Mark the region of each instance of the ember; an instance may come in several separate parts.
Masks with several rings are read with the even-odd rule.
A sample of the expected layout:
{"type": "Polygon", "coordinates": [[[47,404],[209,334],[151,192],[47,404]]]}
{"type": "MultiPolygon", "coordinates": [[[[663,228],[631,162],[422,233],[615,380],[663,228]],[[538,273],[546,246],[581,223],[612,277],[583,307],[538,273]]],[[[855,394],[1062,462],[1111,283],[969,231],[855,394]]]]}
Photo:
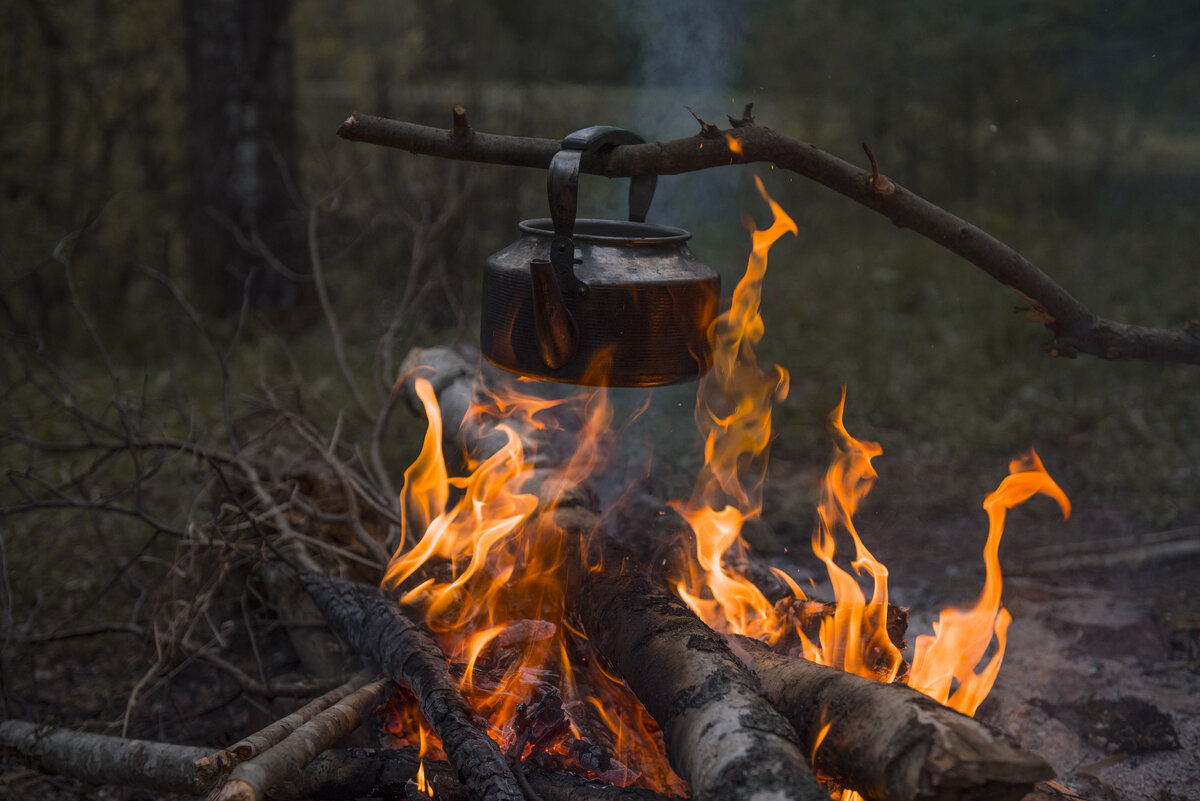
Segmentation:
{"type": "MultiPolygon", "coordinates": [[[[544,400],[508,387],[480,387],[462,419],[463,440],[470,443],[463,476],[451,476],[442,451],[443,419],[435,387],[419,366],[400,380],[410,382],[430,422],[421,453],[406,472],[401,498],[407,530],[382,582],[385,590],[420,612],[458,673],[461,692],[488,722],[488,734],[508,755],[544,768],[670,793],[686,788],[667,763],[660,730],[622,679],[607,670],[572,611],[567,593],[613,551],[592,541],[601,534],[596,520],[578,530],[562,524],[560,512],[588,504],[587,479],[603,470],[618,433],[605,389],[591,389],[566,399],[544,400]]],[[[972,610],[945,610],[931,635],[919,637],[910,670],[891,631],[895,609],[888,604],[888,569],[870,554],[852,519],[876,478],[871,460],[882,452],[877,444],[852,438],[842,422],[846,391],[830,418],[837,453],[823,485],[812,549],[827,569],[837,600],[830,609],[810,600],[786,574],[776,572],[792,596],[774,599],[730,566],[749,555],[741,526],[761,513],[773,404],[787,396],[789,375],[780,365],[762,370],[753,351],[765,332],[759,309],[769,248],[797,226],[758,184],[758,189],[775,216],[769,229],[752,232],[753,252],[730,307],[710,328],[714,364],[697,391],[696,419],[704,442],[705,460],[691,497],[671,503],[694,532],[694,550],[672,566],[676,594],[707,625],[723,635],[746,635],[794,652],[815,663],[884,682],[903,680],[941,702],[972,715],[994,682],[1002,658],[1009,615],[1000,605],[1000,574],[997,553],[1006,509],[1040,492],[1051,496],[1069,513],[1069,503],[1033,453],[1011,465],[1012,473],[984,503],[991,522],[985,552],[987,579],[978,603],[972,610]],[[841,529],[854,541],[853,574],[836,564],[835,535],[841,529]],[[873,585],[868,599],[858,580],[865,572],[873,585]],[[992,648],[982,671],[975,669],[992,648]]],[[[440,744],[410,703],[397,703],[387,727],[398,742],[420,743],[422,756],[440,757],[440,744]]],[[[822,720],[806,761],[814,763],[833,722],[822,720]]]]}

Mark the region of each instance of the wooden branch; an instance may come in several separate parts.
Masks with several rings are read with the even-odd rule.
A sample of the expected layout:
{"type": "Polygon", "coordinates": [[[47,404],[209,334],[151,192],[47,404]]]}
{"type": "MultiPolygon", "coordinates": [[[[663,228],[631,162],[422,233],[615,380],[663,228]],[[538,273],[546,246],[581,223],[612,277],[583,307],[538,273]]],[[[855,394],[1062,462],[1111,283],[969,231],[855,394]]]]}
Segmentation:
{"type": "Polygon", "coordinates": [[[726,638],[735,654],[760,678],[765,694],[794,727],[819,772],[875,801],[958,801],[963,798],[1018,799],[1032,791],[1036,782],[1053,777],[1050,766],[1040,757],[1017,746],[1009,737],[906,686],[878,682],[804,660],[782,656],[758,641],[736,636],[726,638]]]}
{"type": "Polygon", "coordinates": [[[1082,569],[1117,569],[1137,570],[1156,563],[1192,557],[1200,553],[1200,526],[1188,526],[1182,528],[1135,537],[1126,537],[1084,542],[1054,544],[1032,549],[1022,554],[1022,561],[1005,570],[1011,575],[1024,575],[1044,573],[1062,573],[1082,569]]]}
{"type": "Polygon", "coordinates": [[[414,619],[395,601],[376,588],[317,573],[300,573],[299,578],[339,637],[356,652],[375,661],[387,676],[412,689],[427,721],[442,739],[444,750],[462,782],[477,801],[524,801],[520,790],[499,748],[476,723],[476,713],[460,694],[450,673],[445,655],[422,623],[414,619]]]}
{"type": "MultiPolygon", "coordinates": [[[[887,217],[899,227],[908,228],[969,261],[1021,296],[1030,306],[1028,317],[1049,327],[1055,336],[1043,346],[1051,355],[1069,357],[1082,353],[1109,359],[1133,359],[1200,364],[1200,321],[1190,319],[1177,331],[1117,323],[1097,316],[1021,254],[973,225],[927,201],[874,170],[864,170],[801,141],[755,124],[747,112],[740,124],[716,138],[702,135],[670,141],[617,147],[585,155],[580,168],[584,172],[612,177],[675,174],[750,162],[769,162],[819,183],[887,217]],[[737,153],[727,143],[736,139],[737,153]]],[[[560,148],[560,140],[496,135],[472,131],[468,134],[355,113],[337,129],[340,137],[444,158],[545,169],[560,148]]]]}
{"type": "Polygon", "coordinates": [[[193,764],[208,754],[210,749],[100,735],[41,725],[19,720],[0,721],[0,745],[43,773],[65,775],[94,784],[115,784],[162,792],[202,794],[206,788],[197,776],[193,764]]]}
{"type": "Polygon", "coordinates": [[[314,699],[296,711],[231,745],[197,761],[195,765],[197,772],[206,783],[213,784],[225,778],[234,767],[263,753],[282,742],[299,728],[327,709],[367,683],[373,675],[374,671],[363,671],[341,685],[314,699]]]}
{"type": "MultiPolygon", "coordinates": [[[[129,739],[40,725],[24,721],[0,721],[0,745],[11,755],[41,772],[69,777],[95,785],[117,785],[164,793],[200,795],[213,786],[192,768],[210,749],[165,743],[129,739]]],[[[421,762],[413,748],[382,750],[352,748],[326,751],[311,762],[301,773],[276,785],[269,793],[270,799],[345,799],[401,797],[405,783],[415,777],[421,762]]],[[[645,790],[607,785],[566,774],[527,770],[527,781],[544,801],[669,801],[666,797],[645,790]]],[[[435,797],[446,801],[467,801],[470,797],[448,763],[426,761],[425,774],[434,786],[435,797]]]]}
{"type": "Polygon", "coordinates": [[[220,801],[260,801],[270,789],[286,778],[300,773],[317,756],[353,732],[378,704],[385,693],[391,689],[391,681],[382,678],[358,688],[298,727],[281,741],[254,757],[237,765],[215,796],[220,801]]]}

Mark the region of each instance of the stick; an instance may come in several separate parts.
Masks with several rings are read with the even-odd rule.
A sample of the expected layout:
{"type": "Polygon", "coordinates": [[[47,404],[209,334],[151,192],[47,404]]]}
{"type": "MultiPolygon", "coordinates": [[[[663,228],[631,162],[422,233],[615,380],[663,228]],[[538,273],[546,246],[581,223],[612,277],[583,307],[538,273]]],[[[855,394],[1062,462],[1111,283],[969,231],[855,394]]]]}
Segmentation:
{"type": "Polygon", "coordinates": [[[196,761],[195,767],[199,776],[207,783],[215,783],[225,777],[237,765],[261,754],[283,741],[296,730],[330,707],[367,683],[374,673],[365,671],[353,677],[343,684],[311,701],[300,709],[230,746],[196,761]]]}
{"type": "MultiPolygon", "coordinates": [[[[731,130],[670,141],[617,147],[583,155],[581,171],[611,177],[683,173],[738,163],[769,162],[817,182],[889,218],[896,226],[910,229],[976,265],[1032,305],[1026,316],[1047,326],[1055,335],[1042,347],[1051,355],[1072,358],[1080,352],[1108,359],[1135,359],[1200,364],[1200,321],[1190,319],[1177,331],[1117,323],[1097,316],[1021,254],[975,226],[912,193],[873,170],[868,172],[803,142],[755,124],[748,115],[731,130]],[[736,153],[727,144],[730,138],[741,146],[736,153]]],[[[461,160],[546,169],[560,146],[559,140],[494,135],[470,130],[469,135],[456,135],[453,131],[354,113],[341,125],[337,133],[344,139],[398,148],[414,153],[461,160]]]]}
{"type": "Polygon", "coordinates": [[[449,670],[445,655],[425,627],[406,613],[401,606],[376,588],[317,573],[300,573],[300,579],[339,637],[356,652],[372,659],[382,667],[387,676],[412,690],[427,721],[442,739],[444,751],[473,798],[479,801],[524,801],[520,790],[499,748],[476,723],[476,714],[459,692],[449,670]]]}
{"type": "Polygon", "coordinates": [[[203,794],[205,787],[196,774],[193,764],[207,755],[210,749],[92,734],[16,720],[0,721],[0,744],[19,755],[36,769],[43,772],[70,776],[89,783],[131,786],[159,792],[203,794]]]}
{"type": "Polygon", "coordinates": [[[1043,573],[1058,573],[1084,568],[1120,568],[1134,570],[1163,561],[1185,558],[1200,554],[1200,526],[1190,526],[1133,538],[1100,540],[1040,547],[1025,554],[1023,562],[1009,569],[1009,574],[1020,575],[1043,573]]]}
{"type": "Polygon", "coordinates": [[[384,694],[391,686],[389,680],[381,678],[359,688],[328,708],[318,713],[277,744],[255,757],[236,766],[215,797],[221,801],[259,801],[275,785],[287,777],[301,772],[315,757],[358,728],[368,710],[373,710],[384,694]]]}
{"type": "Polygon", "coordinates": [[[1004,734],[951,709],[904,685],[882,683],[803,660],[779,655],[760,642],[744,637],[726,637],[734,653],[759,677],[766,695],[793,725],[818,771],[876,801],[957,801],[962,798],[1017,799],[1032,791],[1034,783],[1054,776],[1044,759],[1020,748],[1004,734]]]}

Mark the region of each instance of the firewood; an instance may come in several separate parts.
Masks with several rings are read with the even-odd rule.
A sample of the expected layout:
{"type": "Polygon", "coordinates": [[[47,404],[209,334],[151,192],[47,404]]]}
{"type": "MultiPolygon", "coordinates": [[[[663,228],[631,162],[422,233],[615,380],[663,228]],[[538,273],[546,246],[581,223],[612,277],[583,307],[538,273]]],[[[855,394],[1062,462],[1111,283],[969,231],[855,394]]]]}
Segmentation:
{"type": "MultiPolygon", "coordinates": [[[[212,749],[116,737],[53,727],[24,721],[0,721],[0,743],[9,755],[45,773],[65,776],[94,785],[117,785],[163,793],[200,795],[212,785],[195,773],[193,765],[212,749]]],[[[402,794],[404,784],[415,777],[421,762],[414,749],[379,750],[354,748],[329,750],[320,755],[299,774],[275,785],[267,796],[278,801],[293,799],[327,799],[394,798],[402,794]]],[[[526,779],[543,801],[668,801],[667,797],[645,790],[606,785],[571,775],[528,769],[526,779]]],[[[471,797],[446,762],[425,761],[424,769],[439,801],[466,801],[471,797]]]]}
{"type": "Polygon", "coordinates": [[[389,677],[412,690],[427,721],[442,739],[444,751],[473,798],[483,801],[522,801],[521,791],[499,748],[476,722],[476,714],[460,693],[450,673],[446,657],[424,625],[410,616],[398,603],[375,587],[355,583],[327,575],[307,572],[300,574],[300,579],[339,637],[356,652],[375,661],[389,677]]]}
{"type": "Polygon", "coordinates": [[[621,572],[608,562],[602,570],[584,570],[576,607],[592,644],[617,671],[662,728],[668,759],[698,799],[803,799],[824,801],[829,797],[809,769],[807,758],[796,746],[796,734],[779,713],[764,700],[756,677],[733,655],[722,640],[661,584],[648,579],[637,568],[621,572]]]}
{"type": "Polygon", "coordinates": [[[222,779],[238,764],[261,754],[283,741],[299,728],[330,707],[366,684],[374,675],[374,671],[364,671],[338,687],[314,699],[296,711],[232,745],[196,761],[195,766],[198,775],[208,783],[214,783],[222,779]]]}
{"type": "Polygon", "coordinates": [[[221,801],[260,801],[271,788],[287,777],[298,774],[318,755],[353,732],[390,687],[390,682],[383,678],[363,685],[328,708],[319,712],[278,743],[252,758],[237,765],[220,788],[214,788],[209,797],[221,801]]]}
{"type": "Polygon", "coordinates": [[[16,756],[41,772],[68,776],[94,784],[114,784],[161,792],[202,794],[207,787],[196,774],[194,763],[210,753],[210,749],[94,734],[17,720],[0,721],[0,742],[7,755],[16,756]]]}
{"type": "Polygon", "coordinates": [[[764,644],[746,637],[726,637],[734,653],[757,675],[767,696],[797,730],[802,747],[811,755],[817,771],[875,801],[958,801],[969,798],[1002,801],[1021,798],[1032,791],[1036,782],[1053,777],[1053,771],[1042,758],[1023,749],[1004,734],[903,685],[878,682],[804,660],[775,653],[764,644]]]}

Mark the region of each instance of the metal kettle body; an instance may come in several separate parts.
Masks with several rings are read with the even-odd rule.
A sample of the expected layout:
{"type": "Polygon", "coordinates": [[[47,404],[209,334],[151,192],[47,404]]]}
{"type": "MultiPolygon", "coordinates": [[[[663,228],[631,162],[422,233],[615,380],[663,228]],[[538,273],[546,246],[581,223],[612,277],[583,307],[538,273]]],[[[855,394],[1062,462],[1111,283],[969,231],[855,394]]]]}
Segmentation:
{"type": "Polygon", "coordinates": [[[569,383],[616,386],[649,386],[679,383],[696,379],[712,365],[708,329],[717,312],[720,295],[720,277],[691,253],[686,244],[691,235],[683,229],[643,222],[656,185],[654,177],[635,178],[630,192],[630,221],[575,218],[579,159],[584,152],[609,145],[642,142],[640,137],[620,129],[598,126],[571,134],[552,163],[547,183],[552,217],[521,221],[518,240],[487,259],[484,277],[480,351],[497,366],[531,377],[569,383]]]}

